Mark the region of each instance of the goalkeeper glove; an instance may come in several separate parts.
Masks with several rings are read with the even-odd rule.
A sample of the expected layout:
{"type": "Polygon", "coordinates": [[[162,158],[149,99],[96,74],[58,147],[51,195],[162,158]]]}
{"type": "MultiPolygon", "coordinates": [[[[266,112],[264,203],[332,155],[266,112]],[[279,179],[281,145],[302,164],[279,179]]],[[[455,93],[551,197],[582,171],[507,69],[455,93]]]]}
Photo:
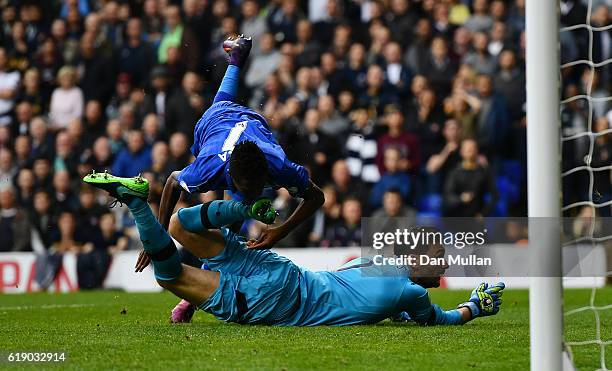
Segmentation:
{"type": "Polygon", "coordinates": [[[501,298],[505,285],[502,281],[494,285],[490,285],[486,283],[482,283],[472,291],[469,301],[459,305],[458,308],[466,307],[470,309],[472,315],[472,319],[478,317],[494,315],[499,311],[502,300],[501,298]]]}

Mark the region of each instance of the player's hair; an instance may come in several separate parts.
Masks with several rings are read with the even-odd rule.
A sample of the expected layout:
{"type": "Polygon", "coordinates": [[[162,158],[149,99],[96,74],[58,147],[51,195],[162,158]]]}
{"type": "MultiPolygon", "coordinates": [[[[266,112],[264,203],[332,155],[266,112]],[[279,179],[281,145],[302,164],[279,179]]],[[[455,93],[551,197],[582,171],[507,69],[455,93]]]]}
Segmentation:
{"type": "Polygon", "coordinates": [[[233,150],[230,159],[229,173],[232,178],[249,179],[255,179],[268,176],[268,163],[263,153],[254,141],[244,141],[237,144],[233,150]]]}

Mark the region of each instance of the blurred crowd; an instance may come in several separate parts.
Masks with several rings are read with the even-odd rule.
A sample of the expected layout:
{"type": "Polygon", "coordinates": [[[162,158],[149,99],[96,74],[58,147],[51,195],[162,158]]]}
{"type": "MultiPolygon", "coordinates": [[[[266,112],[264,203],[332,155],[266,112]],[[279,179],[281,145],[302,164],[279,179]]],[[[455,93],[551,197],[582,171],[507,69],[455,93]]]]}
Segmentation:
{"type": "MultiPolygon", "coordinates": [[[[227,66],[221,44],[226,38],[244,33],[255,41],[250,59],[242,74],[240,102],[262,113],[291,160],[306,166],[326,197],[324,207],[280,244],[284,246],[359,246],[361,217],[402,216],[526,216],[525,0],[96,0],[0,1],[0,251],[36,251],[46,256],[46,266],[54,266],[53,256],[68,251],[78,252],[80,287],[99,286],[114,252],[137,247],[133,222],[123,207],[109,208],[111,200],[79,180],[93,170],[123,176],[143,175],[152,182],[151,203],[155,209],[168,174],[189,164],[194,125],[211,102],[227,66]]],[[[612,64],[599,63],[612,58],[612,29],[596,29],[612,23],[611,1],[593,0],[590,14],[585,0],[560,0],[561,25],[590,24],[596,31],[580,28],[561,34],[561,62],[592,61],[562,67],[562,104],[563,171],[582,166],[602,169],[591,173],[586,168],[564,176],[564,205],[587,201],[605,204],[611,200],[612,104],[604,98],[611,96],[612,64]]],[[[281,190],[271,195],[282,219],[291,213],[298,202],[281,190]]],[[[223,196],[217,192],[183,197],[179,207],[223,196]]],[[[610,205],[596,209],[599,215],[610,216],[610,205]]],[[[258,225],[252,224],[247,232],[256,235],[258,225]]]]}

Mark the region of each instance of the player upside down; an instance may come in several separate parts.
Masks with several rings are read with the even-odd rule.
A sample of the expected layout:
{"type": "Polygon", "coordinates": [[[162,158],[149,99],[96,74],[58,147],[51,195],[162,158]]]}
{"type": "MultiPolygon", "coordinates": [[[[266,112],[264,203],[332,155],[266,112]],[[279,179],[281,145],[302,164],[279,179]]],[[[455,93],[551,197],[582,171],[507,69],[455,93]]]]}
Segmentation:
{"type": "MultiPolygon", "coordinates": [[[[180,171],[176,171],[167,179],[162,195],[159,211],[159,220],[163,227],[168,229],[171,215],[182,192],[205,192],[213,190],[226,190],[234,200],[252,201],[258,198],[265,187],[278,188],[284,187],[291,195],[302,199],[295,211],[283,224],[265,229],[259,238],[250,248],[263,249],[271,247],[316,211],[324,202],[323,192],[310,180],[305,168],[290,161],[274,137],[265,119],[255,111],[236,103],[240,71],[248,59],[252,44],[252,39],[240,36],[233,40],[227,39],[222,46],[228,54],[229,64],[218,91],[210,108],[206,110],[195,126],[194,131],[194,143],[191,150],[196,159],[192,163],[180,171]]],[[[171,318],[173,322],[189,322],[196,307],[183,299],[173,310],[171,318]]],[[[140,273],[151,261],[146,253],[141,253],[136,265],[136,271],[140,273]]]]}
{"type": "MultiPolygon", "coordinates": [[[[147,202],[149,187],[148,181],[140,177],[124,178],[94,173],[85,177],[84,182],[105,190],[121,202],[125,203],[134,217],[144,249],[151,258],[157,282],[163,287],[223,321],[245,324],[261,324],[285,326],[344,325],[375,323],[390,317],[407,316],[419,324],[436,325],[458,325],[478,317],[496,314],[500,307],[504,284],[488,285],[483,283],[474,290],[469,300],[455,309],[446,311],[431,303],[426,288],[439,286],[440,276],[447,267],[433,266],[422,267],[376,266],[367,258],[355,259],[336,272],[313,272],[299,267],[289,260],[269,250],[248,249],[243,238],[223,227],[250,217],[267,222],[274,218],[275,213],[268,200],[261,200],[249,206],[242,202],[217,200],[181,210],[172,216],[168,233],[157,220],[147,202]],[[170,235],[209,266],[211,270],[203,270],[182,264],[175,245],[170,235]]],[[[444,249],[442,245],[418,246],[414,253],[438,257],[444,257],[444,249]]]]}

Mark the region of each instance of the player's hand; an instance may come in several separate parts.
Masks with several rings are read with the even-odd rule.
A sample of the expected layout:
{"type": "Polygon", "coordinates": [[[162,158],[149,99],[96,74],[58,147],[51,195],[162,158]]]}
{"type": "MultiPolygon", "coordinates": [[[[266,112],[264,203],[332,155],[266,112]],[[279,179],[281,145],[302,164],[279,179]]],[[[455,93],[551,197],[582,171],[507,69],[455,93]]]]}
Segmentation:
{"type": "Polygon", "coordinates": [[[141,250],[138,257],[135,267],[135,272],[141,272],[150,264],[151,260],[150,256],[144,251],[146,250],[141,250]]]}
{"type": "Polygon", "coordinates": [[[498,313],[502,302],[501,296],[502,297],[505,285],[502,281],[494,285],[490,285],[487,283],[482,283],[472,291],[469,301],[458,306],[461,307],[468,307],[472,314],[472,318],[494,315],[498,313]]]}
{"type": "Polygon", "coordinates": [[[246,246],[251,249],[268,249],[272,247],[280,240],[285,236],[284,231],[279,227],[274,227],[272,228],[268,228],[264,230],[257,241],[253,242],[249,241],[246,246]]]}

